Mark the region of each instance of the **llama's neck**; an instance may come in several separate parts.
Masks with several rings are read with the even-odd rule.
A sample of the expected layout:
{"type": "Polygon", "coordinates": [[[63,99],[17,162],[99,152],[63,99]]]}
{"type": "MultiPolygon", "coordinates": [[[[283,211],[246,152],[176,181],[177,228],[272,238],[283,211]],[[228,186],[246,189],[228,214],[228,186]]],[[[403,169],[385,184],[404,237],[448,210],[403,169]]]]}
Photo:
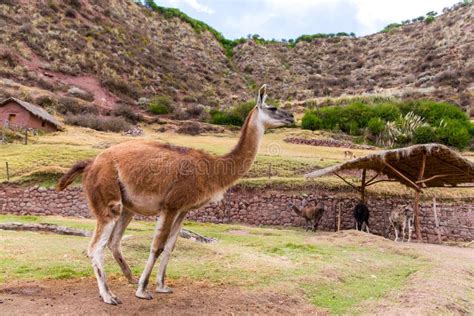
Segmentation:
{"type": "Polygon", "coordinates": [[[218,158],[214,167],[216,179],[219,187],[226,188],[230,186],[247,173],[254,161],[261,143],[264,133],[264,127],[258,120],[258,115],[257,110],[253,110],[248,116],[241,130],[240,138],[237,144],[232,151],[225,155],[218,158]]]}

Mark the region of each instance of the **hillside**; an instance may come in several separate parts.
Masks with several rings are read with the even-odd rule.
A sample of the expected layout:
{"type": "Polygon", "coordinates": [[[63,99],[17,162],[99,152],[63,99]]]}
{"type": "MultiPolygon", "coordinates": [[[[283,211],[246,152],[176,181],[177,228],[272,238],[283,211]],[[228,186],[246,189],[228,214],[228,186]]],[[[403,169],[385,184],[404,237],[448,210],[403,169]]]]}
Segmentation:
{"type": "Polygon", "coordinates": [[[474,86],[473,31],[474,5],[458,6],[435,19],[432,23],[418,22],[362,38],[340,37],[299,42],[293,47],[284,43],[259,43],[249,39],[233,49],[233,56],[229,57],[215,35],[206,30],[198,31],[182,19],[154,12],[130,0],[31,1],[9,0],[0,2],[0,97],[15,95],[53,109],[61,103],[67,107],[70,100],[63,97],[68,95],[85,104],[92,103],[104,110],[113,109],[119,102],[138,106],[139,98],[160,95],[169,96],[179,107],[186,108],[196,104],[212,107],[224,106],[251,98],[256,84],[269,83],[272,96],[285,101],[303,101],[319,97],[335,97],[343,95],[378,94],[415,98],[423,97],[451,101],[467,109],[474,105],[474,86]]]}

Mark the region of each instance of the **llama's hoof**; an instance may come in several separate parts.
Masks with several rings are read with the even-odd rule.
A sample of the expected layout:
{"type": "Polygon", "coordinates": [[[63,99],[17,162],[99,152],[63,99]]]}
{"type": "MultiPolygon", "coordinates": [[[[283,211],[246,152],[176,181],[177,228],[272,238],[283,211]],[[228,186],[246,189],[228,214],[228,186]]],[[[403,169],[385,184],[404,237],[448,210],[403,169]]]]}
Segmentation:
{"type": "Polygon", "coordinates": [[[101,295],[102,298],[104,302],[111,305],[115,305],[122,304],[122,301],[116,296],[113,293],[109,292],[101,295]]]}
{"type": "Polygon", "coordinates": [[[151,293],[149,291],[145,290],[137,290],[135,294],[135,296],[141,299],[144,299],[149,300],[153,299],[153,297],[151,293]]]}
{"type": "Polygon", "coordinates": [[[169,294],[173,293],[173,292],[172,288],[171,288],[167,286],[157,286],[155,291],[157,292],[155,293],[167,294],[169,294]]]}

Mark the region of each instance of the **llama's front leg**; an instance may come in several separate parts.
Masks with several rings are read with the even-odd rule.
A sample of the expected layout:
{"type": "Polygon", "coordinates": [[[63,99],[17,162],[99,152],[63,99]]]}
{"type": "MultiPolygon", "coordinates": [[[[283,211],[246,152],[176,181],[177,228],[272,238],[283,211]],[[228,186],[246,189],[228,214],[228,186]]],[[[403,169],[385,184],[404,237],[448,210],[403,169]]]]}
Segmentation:
{"type": "Polygon", "coordinates": [[[113,220],[106,223],[100,222],[98,220],[94,234],[88,250],[88,254],[92,262],[92,264],[97,281],[99,289],[100,295],[105,303],[114,305],[121,304],[121,301],[110,290],[106,282],[106,278],[104,266],[104,251],[107,244],[114,228],[115,223],[113,220]]]}
{"type": "Polygon", "coordinates": [[[396,228],[394,229],[395,235],[395,240],[393,241],[397,242],[398,240],[398,228],[396,228]]]}
{"type": "Polygon", "coordinates": [[[406,225],[405,221],[402,226],[402,242],[404,242],[405,238],[406,225]]]}
{"type": "Polygon", "coordinates": [[[365,222],[365,224],[366,232],[370,234],[370,232],[369,227],[367,222],[365,222]]]}
{"type": "Polygon", "coordinates": [[[356,225],[356,230],[360,230],[358,228],[358,222],[356,220],[355,227],[356,225]]]}
{"type": "Polygon", "coordinates": [[[155,235],[150,248],[150,252],[149,257],[144,270],[139,280],[138,287],[135,295],[139,298],[146,299],[151,299],[154,297],[146,289],[149,282],[150,275],[153,269],[155,263],[157,259],[162,252],[168,239],[172,225],[176,216],[176,213],[165,212],[160,215],[157,225],[155,235]]]}
{"type": "Polygon", "coordinates": [[[186,212],[181,212],[176,219],[167,242],[166,243],[160,263],[157,277],[156,292],[159,293],[172,293],[172,289],[166,286],[165,285],[165,278],[167,266],[171,254],[174,249],[183,221],[186,216],[186,212]]]}

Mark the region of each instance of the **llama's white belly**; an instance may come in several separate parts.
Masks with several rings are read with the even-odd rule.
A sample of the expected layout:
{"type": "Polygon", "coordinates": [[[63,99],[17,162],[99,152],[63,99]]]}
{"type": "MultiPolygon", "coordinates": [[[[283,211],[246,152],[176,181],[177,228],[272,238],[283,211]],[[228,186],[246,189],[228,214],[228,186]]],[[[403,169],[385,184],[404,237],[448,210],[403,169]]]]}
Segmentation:
{"type": "Polygon", "coordinates": [[[213,194],[210,199],[208,203],[217,203],[221,201],[224,197],[226,190],[222,190],[213,194]]]}

